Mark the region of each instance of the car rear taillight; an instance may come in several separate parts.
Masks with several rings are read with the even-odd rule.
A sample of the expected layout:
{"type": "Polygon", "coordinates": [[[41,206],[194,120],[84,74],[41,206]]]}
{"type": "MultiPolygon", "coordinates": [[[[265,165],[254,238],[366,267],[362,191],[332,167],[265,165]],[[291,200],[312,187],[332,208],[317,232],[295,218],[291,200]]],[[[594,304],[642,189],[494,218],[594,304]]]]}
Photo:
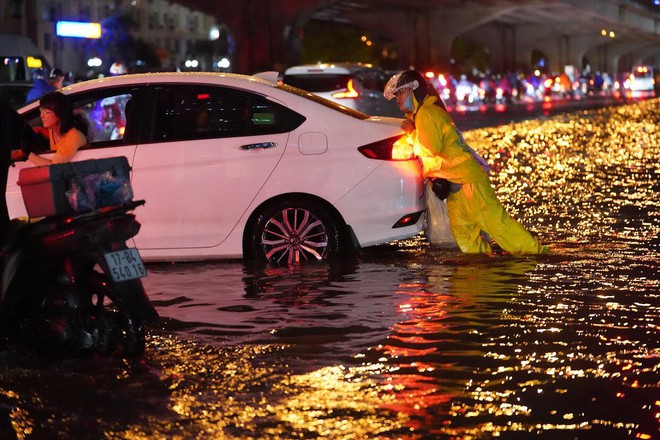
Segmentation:
{"type": "Polygon", "coordinates": [[[355,90],[352,79],[349,79],[345,90],[340,92],[334,92],[331,96],[336,99],[355,99],[359,97],[359,93],[355,90]]]}
{"type": "Polygon", "coordinates": [[[399,228],[408,226],[416,224],[419,220],[421,216],[425,211],[420,211],[415,213],[409,214],[403,217],[396,222],[392,227],[393,228],[399,228]]]}
{"type": "Polygon", "coordinates": [[[413,147],[407,142],[407,136],[395,137],[385,139],[359,147],[358,150],[366,157],[372,159],[394,161],[415,160],[415,156],[413,152],[413,147]]]}

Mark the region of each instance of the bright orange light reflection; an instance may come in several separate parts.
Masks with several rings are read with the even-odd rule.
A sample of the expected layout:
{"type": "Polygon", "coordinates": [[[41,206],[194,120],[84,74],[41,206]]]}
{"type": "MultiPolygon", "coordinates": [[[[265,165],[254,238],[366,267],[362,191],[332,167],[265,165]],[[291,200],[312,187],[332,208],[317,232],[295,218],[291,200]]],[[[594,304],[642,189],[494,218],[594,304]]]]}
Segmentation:
{"type": "Polygon", "coordinates": [[[392,151],[392,159],[399,160],[406,160],[414,158],[413,146],[408,142],[407,136],[402,136],[393,144],[392,151]]]}
{"type": "Polygon", "coordinates": [[[359,97],[359,93],[355,90],[352,79],[350,79],[347,84],[347,90],[342,92],[338,92],[331,95],[337,99],[354,99],[359,97]]]}

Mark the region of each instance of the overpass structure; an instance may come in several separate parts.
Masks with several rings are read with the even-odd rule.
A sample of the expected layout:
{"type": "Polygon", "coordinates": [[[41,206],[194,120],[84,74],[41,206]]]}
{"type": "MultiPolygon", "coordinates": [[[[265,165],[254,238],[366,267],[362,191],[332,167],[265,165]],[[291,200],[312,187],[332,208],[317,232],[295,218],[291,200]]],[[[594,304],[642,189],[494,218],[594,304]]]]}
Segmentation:
{"type": "Polygon", "coordinates": [[[219,22],[226,26],[235,46],[235,70],[246,72],[299,63],[305,26],[312,19],[351,24],[391,41],[397,51],[399,67],[413,66],[424,69],[446,64],[451,56],[452,43],[459,37],[467,38],[483,46],[488,54],[493,71],[503,71],[531,67],[532,52],[536,50],[546,54],[550,71],[560,71],[566,64],[581,68],[586,58],[593,69],[612,72],[626,70],[638,64],[660,65],[660,6],[654,5],[654,0],[338,0],[245,0],[238,2],[207,0],[188,0],[197,7],[214,15],[219,22]]]}

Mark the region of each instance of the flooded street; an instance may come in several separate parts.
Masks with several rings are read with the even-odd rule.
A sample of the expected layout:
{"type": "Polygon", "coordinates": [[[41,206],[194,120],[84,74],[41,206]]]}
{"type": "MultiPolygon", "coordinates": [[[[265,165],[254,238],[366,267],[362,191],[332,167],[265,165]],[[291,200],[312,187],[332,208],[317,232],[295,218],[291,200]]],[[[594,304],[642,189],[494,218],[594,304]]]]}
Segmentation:
{"type": "Polygon", "coordinates": [[[424,237],[364,250],[354,258],[296,268],[253,267],[239,262],[225,262],[152,265],[144,284],[161,316],[160,326],[150,329],[146,354],[140,361],[76,360],[58,361],[0,352],[0,439],[527,439],[658,439],[660,424],[660,254],[660,138],[656,129],[660,114],[660,98],[617,107],[573,113],[464,132],[467,142],[491,162],[493,186],[509,211],[552,249],[552,255],[536,257],[465,255],[450,247],[429,247],[424,237]]]}

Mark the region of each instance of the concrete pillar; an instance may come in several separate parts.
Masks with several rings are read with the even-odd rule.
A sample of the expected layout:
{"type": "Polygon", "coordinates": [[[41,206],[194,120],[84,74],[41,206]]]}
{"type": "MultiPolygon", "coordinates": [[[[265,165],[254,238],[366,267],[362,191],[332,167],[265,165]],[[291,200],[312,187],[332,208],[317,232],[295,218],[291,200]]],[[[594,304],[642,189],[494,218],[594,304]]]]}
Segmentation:
{"type": "MultiPolygon", "coordinates": [[[[556,22],[552,27],[538,25],[499,27],[486,25],[495,22],[498,16],[519,11],[520,5],[492,7],[439,6],[429,13],[422,13],[406,2],[393,4],[385,10],[370,10],[368,14],[357,12],[347,17],[351,22],[390,39],[397,48],[400,67],[414,66],[422,69],[446,66],[451,56],[451,47],[457,36],[463,35],[481,43],[488,49],[494,70],[504,70],[530,67],[532,50],[539,49],[548,55],[551,70],[560,70],[567,64],[582,67],[582,57],[588,53],[604,67],[610,68],[612,54],[609,46],[605,49],[594,49],[602,43],[600,35],[575,35],[573,28],[562,29],[556,22]]],[[[215,16],[230,28],[236,44],[236,71],[247,73],[279,65],[299,63],[305,25],[317,9],[335,4],[337,0],[298,0],[294,2],[278,0],[244,0],[240,2],[214,1],[215,16]]],[[[623,5],[597,0],[560,0],[575,5],[576,14],[591,14],[595,17],[611,17],[612,21],[621,25],[660,35],[660,24],[646,15],[638,14],[623,5]]],[[[657,59],[657,53],[644,56],[657,59]]]]}
{"type": "Polygon", "coordinates": [[[653,66],[657,69],[660,65],[660,51],[657,46],[649,43],[645,44],[640,43],[633,48],[631,48],[631,59],[633,64],[632,68],[639,65],[649,65],[653,66]]]}
{"type": "Polygon", "coordinates": [[[479,29],[478,34],[473,30],[488,23],[507,11],[507,8],[501,8],[485,7],[476,9],[446,6],[436,8],[430,16],[431,29],[430,38],[434,53],[431,61],[437,64],[446,64],[451,56],[452,45],[456,38],[461,35],[474,41],[479,42],[487,48],[490,54],[491,62],[495,61],[498,65],[505,66],[502,60],[505,56],[508,63],[507,48],[501,46],[506,42],[513,43],[510,30],[507,35],[503,35],[501,30],[495,28],[488,30],[488,28],[479,29]],[[485,34],[489,34],[489,38],[483,38],[485,34]]]}
{"type": "MultiPolygon", "coordinates": [[[[492,20],[507,10],[506,8],[481,8],[477,10],[458,7],[440,6],[428,14],[422,14],[408,7],[383,11],[373,11],[368,14],[351,15],[350,20],[357,25],[373,30],[391,39],[399,50],[399,56],[401,67],[414,66],[421,69],[432,68],[447,66],[451,55],[452,44],[457,36],[462,35],[474,39],[470,31],[492,20]]],[[[515,43],[510,29],[505,37],[511,46],[515,43]]],[[[490,44],[489,49],[500,51],[496,49],[497,44],[490,44]]],[[[496,38],[498,42],[502,41],[502,35],[498,34],[496,38]]],[[[515,52],[515,47],[511,47],[510,53],[515,52]]]]}
{"type": "Polygon", "coordinates": [[[601,48],[595,49],[587,53],[587,57],[597,57],[605,51],[607,59],[602,70],[609,72],[616,72],[629,71],[639,64],[649,64],[654,65],[657,60],[657,57],[654,62],[654,55],[657,55],[658,49],[657,45],[651,43],[635,42],[629,42],[627,43],[614,43],[607,45],[605,49],[601,48]]]}
{"type": "Polygon", "coordinates": [[[323,3],[316,0],[298,0],[294,2],[286,2],[275,0],[244,0],[240,2],[218,1],[214,4],[214,13],[218,20],[225,23],[230,30],[235,41],[236,51],[233,70],[242,73],[252,73],[262,70],[279,69],[290,62],[296,62],[291,57],[299,56],[299,47],[296,53],[296,45],[300,43],[303,37],[302,31],[306,22],[313,14],[313,10],[323,3]]]}
{"type": "Polygon", "coordinates": [[[492,71],[502,73],[509,71],[514,71],[516,68],[516,51],[515,30],[510,26],[486,26],[481,28],[478,33],[465,34],[464,36],[471,39],[485,47],[489,56],[492,71]]]}

